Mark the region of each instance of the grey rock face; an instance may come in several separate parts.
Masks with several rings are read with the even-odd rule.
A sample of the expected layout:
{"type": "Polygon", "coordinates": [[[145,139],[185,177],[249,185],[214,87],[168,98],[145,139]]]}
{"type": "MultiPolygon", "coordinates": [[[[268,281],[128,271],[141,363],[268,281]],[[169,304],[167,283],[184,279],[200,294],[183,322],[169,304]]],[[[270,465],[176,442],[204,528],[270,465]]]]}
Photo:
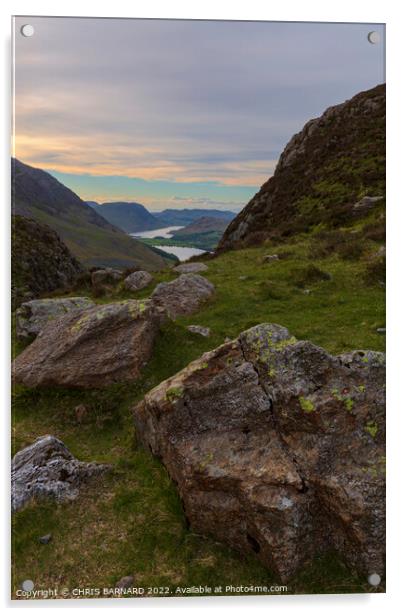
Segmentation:
{"type": "Polygon", "coordinates": [[[385,367],[383,354],[370,351],[355,351],[334,357],[308,341],[298,341],[279,325],[262,324],[242,333],[239,338],[205,354],[174,376],[151,390],[133,411],[138,437],[165,465],[170,475],[177,484],[187,517],[195,532],[213,536],[244,553],[251,552],[285,581],[316,555],[335,548],[353,568],[366,575],[374,571],[381,575],[384,569],[385,531],[385,422],[384,397],[385,367]]]}
{"type": "Polygon", "coordinates": [[[62,316],[69,312],[86,309],[95,306],[94,302],[88,298],[84,297],[73,297],[73,298],[39,299],[23,303],[16,311],[16,334],[18,339],[23,340],[28,338],[37,336],[40,332],[49,322],[62,316]]]}
{"type": "Polygon", "coordinates": [[[148,286],[152,282],[153,278],[149,272],[145,271],[136,271],[131,274],[124,279],[124,285],[127,290],[133,291],[137,291],[142,289],[148,286]]]}
{"type": "Polygon", "coordinates": [[[210,328],[196,325],[189,325],[187,328],[190,332],[198,334],[204,337],[209,337],[210,335],[210,328]]]}
{"type": "Polygon", "coordinates": [[[15,381],[31,387],[57,385],[92,388],[135,379],[139,376],[141,369],[151,355],[155,338],[159,330],[161,311],[149,301],[129,300],[110,304],[99,305],[84,311],[68,313],[63,317],[51,322],[42,330],[33,343],[20,354],[13,363],[13,376],[15,381]]]}
{"type": "Polygon", "coordinates": [[[208,270],[208,266],[206,264],[198,262],[193,262],[191,263],[184,263],[173,268],[174,271],[184,274],[191,273],[195,273],[208,270]]]}
{"type": "MultiPolygon", "coordinates": [[[[72,500],[76,498],[82,485],[87,481],[105,472],[110,468],[108,465],[82,462],[73,457],[62,441],[51,435],[47,435],[39,438],[31,445],[18,452],[12,460],[11,473],[11,485],[12,511],[15,512],[19,510],[32,499],[52,498],[57,501],[72,500]]],[[[48,543],[52,537],[48,535],[39,539],[43,543],[48,543]]]]}
{"type": "Polygon", "coordinates": [[[204,301],[210,298],[213,294],[215,289],[213,284],[204,277],[197,274],[183,274],[176,279],[168,283],[162,283],[158,284],[151,296],[153,302],[158,306],[164,308],[170,317],[174,319],[178,316],[182,315],[191,314],[196,311],[204,301]]]}

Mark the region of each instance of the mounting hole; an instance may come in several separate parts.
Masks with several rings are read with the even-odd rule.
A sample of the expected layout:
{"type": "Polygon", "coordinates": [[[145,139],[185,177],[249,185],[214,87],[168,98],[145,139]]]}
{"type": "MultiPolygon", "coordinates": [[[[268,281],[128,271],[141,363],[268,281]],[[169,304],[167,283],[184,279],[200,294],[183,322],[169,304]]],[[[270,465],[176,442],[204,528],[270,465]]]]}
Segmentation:
{"type": "Polygon", "coordinates": [[[381,580],[381,578],[379,574],[373,573],[368,576],[368,580],[369,584],[373,586],[377,586],[380,584],[381,580]]]}
{"type": "Polygon", "coordinates": [[[30,24],[26,24],[22,26],[20,30],[21,34],[26,37],[30,37],[33,36],[34,32],[34,27],[30,24]]]}
{"type": "Polygon", "coordinates": [[[22,584],[22,588],[24,591],[31,592],[34,588],[34,582],[31,580],[24,580],[22,584]]]}
{"type": "Polygon", "coordinates": [[[367,34],[368,41],[372,44],[378,44],[380,41],[380,34],[376,31],[372,31],[367,34]]]}

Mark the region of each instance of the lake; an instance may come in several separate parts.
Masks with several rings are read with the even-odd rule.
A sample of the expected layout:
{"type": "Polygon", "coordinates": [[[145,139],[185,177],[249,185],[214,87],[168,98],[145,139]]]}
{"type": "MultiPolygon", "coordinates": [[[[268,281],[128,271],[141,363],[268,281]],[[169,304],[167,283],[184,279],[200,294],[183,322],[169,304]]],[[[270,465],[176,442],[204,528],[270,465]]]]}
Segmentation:
{"type": "MultiPolygon", "coordinates": [[[[175,255],[180,261],[184,261],[193,256],[204,254],[207,251],[194,247],[166,246],[156,246],[164,251],[175,255]]],[[[137,238],[144,238],[151,239],[156,237],[160,237],[168,239],[172,238],[172,232],[182,228],[182,226],[171,226],[158,229],[150,230],[131,234],[132,237],[137,238]]]]}
{"type": "Polygon", "coordinates": [[[140,232],[130,234],[137,238],[149,238],[162,237],[168,239],[172,237],[172,232],[183,228],[183,226],[169,226],[171,227],[166,227],[158,229],[151,230],[140,232]]]}

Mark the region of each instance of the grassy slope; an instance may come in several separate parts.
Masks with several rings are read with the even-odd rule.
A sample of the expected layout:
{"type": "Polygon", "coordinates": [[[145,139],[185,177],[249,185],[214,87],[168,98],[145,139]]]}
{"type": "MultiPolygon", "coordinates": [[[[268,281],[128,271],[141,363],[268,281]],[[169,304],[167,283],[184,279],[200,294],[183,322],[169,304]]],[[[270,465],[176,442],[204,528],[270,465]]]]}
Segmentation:
{"type": "MultiPolygon", "coordinates": [[[[310,236],[300,236],[286,245],[261,247],[226,253],[208,263],[207,277],[216,285],[216,297],[195,315],[181,319],[165,327],[141,380],[135,384],[117,386],[101,391],[86,392],[61,389],[30,390],[19,386],[14,393],[13,431],[15,452],[45,433],[56,434],[80,459],[112,462],[115,466],[114,474],[83,490],[78,500],[71,504],[33,503],[14,517],[13,572],[13,589],[25,579],[33,579],[38,587],[109,586],[125,575],[134,575],[136,585],[146,586],[209,584],[272,584],[276,578],[253,558],[245,558],[211,539],[200,537],[187,528],[178,497],[162,465],[136,445],[130,409],[150,388],[180,369],[203,352],[259,322],[275,322],[284,325],[299,338],[307,338],[335,353],[357,348],[383,350],[385,340],[375,329],[384,326],[384,288],[376,282],[367,283],[367,268],[372,254],[378,250],[379,243],[366,240],[361,257],[353,262],[332,254],[320,260],[309,256],[319,240],[310,236]],[[302,287],[305,267],[313,264],[331,275],[331,279],[306,284],[309,294],[302,287]],[[208,340],[188,332],[184,326],[191,323],[210,326],[213,333],[208,340]],[[81,403],[91,410],[82,424],[76,422],[74,407],[81,403]],[[287,253],[286,259],[262,264],[263,254],[287,253]],[[38,545],[38,537],[49,532],[54,535],[49,545],[38,545]]],[[[332,554],[326,554],[288,583],[289,592],[373,592],[365,580],[358,579],[332,554]]],[[[96,301],[106,301],[133,296],[125,292],[116,292],[115,296],[96,301]]],[[[174,273],[156,274],[156,281],[173,279],[174,273]]],[[[147,288],[133,297],[145,297],[151,292],[147,288]]],[[[81,294],[89,295],[89,289],[80,289],[81,294]]]]}
{"type": "Polygon", "coordinates": [[[164,262],[162,258],[138,241],[121,232],[99,227],[80,217],[78,211],[76,216],[69,219],[54,216],[34,206],[30,206],[30,210],[35,219],[48,225],[57,231],[72,253],[86,266],[106,266],[123,267],[137,265],[149,270],[156,270],[164,267],[164,262]]]}

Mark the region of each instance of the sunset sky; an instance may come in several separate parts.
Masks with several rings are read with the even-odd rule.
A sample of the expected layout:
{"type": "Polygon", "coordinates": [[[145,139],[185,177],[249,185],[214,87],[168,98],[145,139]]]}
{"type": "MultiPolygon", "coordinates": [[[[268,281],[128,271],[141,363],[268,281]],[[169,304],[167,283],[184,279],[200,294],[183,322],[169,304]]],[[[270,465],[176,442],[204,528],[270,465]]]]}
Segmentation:
{"type": "Polygon", "coordinates": [[[154,211],[170,207],[207,207],[223,209],[241,209],[272,173],[280,152],[294,133],[300,130],[306,121],[321,114],[325,109],[384,81],[384,31],[382,25],[183,21],[18,17],[15,30],[15,156],[26,163],[47,170],[86,200],[107,201],[139,201],[154,211]],[[20,27],[27,22],[35,27],[35,35],[27,39],[20,34],[20,27]],[[367,41],[367,34],[372,30],[380,32],[381,42],[374,46],[367,41]]]}

